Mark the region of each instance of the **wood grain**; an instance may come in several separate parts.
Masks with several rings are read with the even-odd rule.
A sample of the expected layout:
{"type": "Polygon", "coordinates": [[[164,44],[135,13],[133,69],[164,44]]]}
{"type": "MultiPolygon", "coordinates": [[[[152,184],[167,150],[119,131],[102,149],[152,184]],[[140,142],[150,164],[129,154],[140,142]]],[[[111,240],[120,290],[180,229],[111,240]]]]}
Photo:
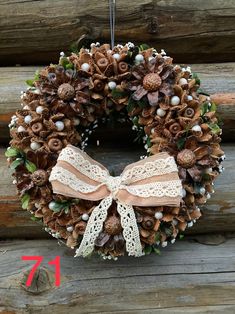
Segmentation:
{"type": "Polygon", "coordinates": [[[235,306],[235,242],[234,238],[226,239],[224,243],[212,246],[198,243],[186,238],[185,240],[177,242],[173,245],[163,249],[161,256],[152,255],[140,258],[121,258],[117,261],[103,261],[98,258],[84,259],[73,258],[74,252],[63,246],[58,246],[54,240],[12,241],[5,241],[1,243],[0,258],[0,310],[12,311],[17,314],[26,313],[42,314],[51,312],[57,314],[68,313],[72,314],[103,313],[123,313],[127,314],[136,313],[156,313],[160,314],[185,313],[233,313],[235,306]],[[40,255],[44,256],[43,267],[47,268],[49,274],[53,273],[54,269],[46,263],[59,255],[61,259],[61,287],[48,286],[44,288],[42,293],[35,295],[24,290],[21,286],[23,273],[28,271],[32,266],[32,262],[21,261],[21,255],[40,255]]]}
{"type": "MultiPolygon", "coordinates": [[[[203,218],[191,228],[187,229],[187,233],[195,234],[202,233],[208,233],[230,231],[234,231],[235,221],[235,166],[235,145],[230,145],[226,144],[223,148],[227,156],[224,165],[226,169],[224,174],[219,177],[215,184],[216,193],[211,198],[203,209],[203,218]]],[[[30,219],[30,214],[22,209],[17,198],[15,188],[12,184],[12,179],[9,171],[6,167],[4,154],[1,149],[0,158],[0,238],[39,238],[48,237],[47,233],[43,231],[41,226],[30,219]]],[[[111,149],[104,146],[101,140],[101,146],[99,149],[92,147],[88,150],[91,156],[102,163],[117,176],[128,163],[136,161],[141,154],[139,148],[130,150],[130,148],[124,148],[118,145],[111,149]]]]}
{"type": "MultiPolygon", "coordinates": [[[[233,61],[235,54],[235,3],[229,0],[223,1],[219,0],[209,1],[200,0],[193,2],[189,0],[154,1],[150,0],[138,0],[130,2],[119,0],[117,4],[116,17],[116,42],[124,42],[133,41],[137,43],[145,42],[154,46],[158,49],[163,48],[179,62],[218,62],[233,61]]],[[[62,0],[58,1],[42,0],[37,1],[11,0],[0,0],[0,65],[29,64],[55,62],[59,52],[65,50],[82,35],[86,34],[96,41],[101,40],[105,42],[110,42],[109,15],[107,1],[62,0]]]]}
{"type": "MultiPolygon", "coordinates": [[[[235,63],[222,63],[220,64],[198,64],[191,65],[193,71],[198,73],[201,79],[202,85],[202,89],[206,92],[213,95],[213,99],[218,103],[218,111],[221,118],[224,121],[223,140],[233,140],[235,136],[235,94],[234,90],[235,74],[235,63]]],[[[25,81],[33,77],[35,72],[38,67],[4,67],[0,69],[0,143],[7,143],[9,139],[9,133],[7,125],[8,125],[11,117],[20,106],[20,92],[26,89],[25,81]]]]}

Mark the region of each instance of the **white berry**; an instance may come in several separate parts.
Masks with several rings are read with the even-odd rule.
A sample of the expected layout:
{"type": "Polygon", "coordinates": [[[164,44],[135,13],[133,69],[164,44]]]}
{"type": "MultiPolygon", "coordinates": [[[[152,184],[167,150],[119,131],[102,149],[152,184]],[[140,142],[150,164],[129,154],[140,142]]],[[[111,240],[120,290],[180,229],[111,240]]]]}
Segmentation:
{"type": "Polygon", "coordinates": [[[57,121],[56,120],[55,125],[58,131],[62,131],[64,128],[64,123],[61,121],[57,121]]]}
{"type": "Polygon", "coordinates": [[[182,192],[182,197],[184,198],[186,195],[186,191],[183,187],[182,192]]]}
{"type": "Polygon", "coordinates": [[[192,131],[197,132],[201,132],[201,127],[198,125],[196,125],[192,127],[192,131]]]}
{"type": "Polygon", "coordinates": [[[206,191],[204,187],[202,187],[199,189],[199,193],[202,195],[204,195],[206,191]]]}
{"type": "Polygon", "coordinates": [[[177,96],[173,96],[171,99],[171,105],[176,106],[177,104],[178,106],[180,102],[180,98],[177,96]]]}
{"type": "Polygon", "coordinates": [[[43,106],[38,106],[36,109],[36,113],[41,114],[42,113],[44,109],[43,106]]]}
{"type": "Polygon", "coordinates": [[[17,130],[18,133],[23,132],[25,132],[26,131],[24,127],[23,126],[19,126],[17,130]]]}
{"type": "Polygon", "coordinates": [[[116,88],[116,83],[113,81],[109,82],[108,85],[109,89],[113,90],[114,89],[116,88]]]}
{"type": "Polygon", "coordinates": [[[144,58],[142,54],[137,54],[135,57],[135,61],[137,62],[141,62],[144,61],[144,58]]]}
{"type": "Polygon", "coordinates": [[[187,96],[188,101],[192,101],[193,99],[194,98],[190,95],[187,96]]]}
{"type": "Polygon", "coordinates": [[[161,117],[164,117],[166,113],[166,111],[160,108],[158,109],[157,110],[157,115],[161,117]]]}
{"type": "Polygon", "coordinates": [[[179,81],[179,85],[182,85],[180,86],[188,84],[187,80],[185,78],[181,78],[179,81]]]}
{"type": "Polygon", "coordinates": [[[51,210],[55,209],[56,203],[55,201],[51,201],[49,204],[49,206],[48,206],[50,210],[51,210]]]}
{"type": "Polygon", "coordinates": [[[189,228],[193,226],[193,222],[191,220],[187,225],[189,228]]]}
{"type": "Polygon", "coordinates": [[[165,241],[161,243],[162,248],[163,247],[166,247],[168,243],[169,242],[165,241]]]}
{"type": "Polygon", "coordinates": [[[114,55],[113,53],[113,58],[117,60],[121,59],[120,58],[120,54],[116,53],[114,55]]]}
{"type": "Polygon", "coordinates": [[[73,230],[73,226],[69,226],[65,229],[69,232],[72,232],[73,230]]]}
{"type": "Polygon", "coordinates": [[[90,68],[90,65],[88,63],[84,63],[81,65],[81,69],[84,71],[88,72],[90,68]]]}
{"type": "Polygon", "coordinates": [[[36,150],[40,148],[41,146],[39,143],[33,142],[30,144],[30,148],[33,150],[36,150]]]}
{"type": "Polygon", "coordinates": [[[171,238],[171,244],[174,244],[176,240],[174,237],[172,240],[171,238]]]}
{"type": "Polygon", "coordinates": [[[163,216],[162,212],[156,212],[155,214],[155,218],[158,219],[162,219],[163,217],[163,216]]]}
{"type": "Polygon", "coordinates": [[[207,199],[210,199],[211,197],[211,195],[209,193],[206,195],[207,199]]]}
{"type": "Polygon", "coordinates": [[[89,215],[85,213],[82,215],[82,220],[87,221],[89,219],[89,215]]]}
{"type": "Polygon", "coordinates": [[[26,117],[25,115],[24,122],[28,124],[32,121],[32,119],[31,115],[27,115],[26,117]]]}

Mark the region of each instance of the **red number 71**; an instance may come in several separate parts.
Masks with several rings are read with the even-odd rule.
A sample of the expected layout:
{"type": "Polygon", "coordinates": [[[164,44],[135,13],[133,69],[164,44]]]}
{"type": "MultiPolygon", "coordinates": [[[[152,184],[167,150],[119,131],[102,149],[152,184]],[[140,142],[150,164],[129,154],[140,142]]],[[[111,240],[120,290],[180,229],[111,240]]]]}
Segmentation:
{"type": "MultiPolygon", "coordinates": [[[[30,287],[36,270],[39,266],[43,260],[44,257],[42,256],[22,256],[21,259],[25,261],[37,261],[32,268],[30,272],[26,282],[26,286],[30,287]]],[[[60,286],[60,256],[56,256],[55,259],[48,262],[49,265],[55,265],[55,286],[60,286]]]]}

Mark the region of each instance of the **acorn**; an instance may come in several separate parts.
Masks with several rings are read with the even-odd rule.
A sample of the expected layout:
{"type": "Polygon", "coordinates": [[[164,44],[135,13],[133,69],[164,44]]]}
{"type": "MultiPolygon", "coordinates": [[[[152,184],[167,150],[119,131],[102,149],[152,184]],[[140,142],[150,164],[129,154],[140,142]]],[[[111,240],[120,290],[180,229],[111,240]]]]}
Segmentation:
{"type": "Polygon", "coordinates": [[[180,151],[177,156],[177,160],[178,164],[184,168],[190,168],[194,166],[196,161],[196,158],[195,153],[188,149],[183,149],[185,150],[180,151]]]}
{"type": "Polygon", "coordinates": [[[152,92],[157,90],[161,85],[162,81],[160,77],[157,73],[150,73],[146,75],[145,76],[143,80],[143,86],[145,90],[152,92]]]}
{"type": "Polygon", "coordinates": [[[107,234],[112,235],[116,235],[121,233],[122,229],[121,223],[119,218],[117,216],[113,215],[109,217],[108,217],[104,224],[104,229],[107,234]]]}
{"type": "Polygon", "coordinates": [[[68,100],[72,99],[75,95],[75,91],[73,86],[72,86],[68,83],[64,83],[60,85],[58,89],[57,93],[60,99],[64,100],[68,100]]]}

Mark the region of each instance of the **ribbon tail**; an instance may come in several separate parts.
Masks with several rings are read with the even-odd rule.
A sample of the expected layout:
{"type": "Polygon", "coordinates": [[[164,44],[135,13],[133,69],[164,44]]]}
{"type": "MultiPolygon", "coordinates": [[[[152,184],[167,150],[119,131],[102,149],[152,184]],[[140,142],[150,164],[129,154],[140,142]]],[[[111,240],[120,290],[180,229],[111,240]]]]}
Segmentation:
{"type": "Polygon", "coordinates": [[[126,244],[126,252],[127,250],[129,256],[133,256],[138,257],[144,255],[139,235],[139,232],[133,207],[130,205],[125,204],[118,201],[117,204],[117,210],[121,218],[121,223],[123,230],[123,236],[125,240],[126,244]]]}
{"type": "Polygon", "coordinates": [[[95,207],[88,221],[83,238],[79,247],[76,251],[76,253],[74,257],[81,256],[85,257],[91,254],[94,249],[96,239],[102,230],[103,228],[103,224],[107,216],[107,214],[108,210],[112,203],[112,198],[110,195],[101,201],[99,205],[95,207]]]}

